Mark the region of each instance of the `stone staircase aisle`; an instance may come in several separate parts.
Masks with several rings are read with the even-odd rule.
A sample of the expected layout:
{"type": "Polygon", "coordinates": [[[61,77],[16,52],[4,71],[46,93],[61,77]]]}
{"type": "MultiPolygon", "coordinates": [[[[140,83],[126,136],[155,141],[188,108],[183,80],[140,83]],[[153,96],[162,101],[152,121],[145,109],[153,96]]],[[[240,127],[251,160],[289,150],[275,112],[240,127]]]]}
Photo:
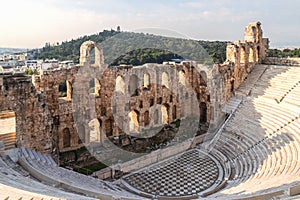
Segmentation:
{"type": "Polygon", "coordinates": [[[11,149],[15,148],[16,142],[16,134],[15,132],[11,132],[13,133],[0,134],[0,141],[2,141],[3,142],[5,146],[5,150],[11,149]]]}

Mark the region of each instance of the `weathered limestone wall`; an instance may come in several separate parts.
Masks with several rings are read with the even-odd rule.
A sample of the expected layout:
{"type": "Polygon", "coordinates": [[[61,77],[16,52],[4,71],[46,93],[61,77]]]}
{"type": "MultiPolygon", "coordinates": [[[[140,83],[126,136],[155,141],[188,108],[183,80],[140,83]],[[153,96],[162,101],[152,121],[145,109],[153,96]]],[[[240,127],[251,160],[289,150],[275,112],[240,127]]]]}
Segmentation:
{"type": "MultiPolygon", "coordinates": [[[[243,42],[239,40],[234,42],[227,45],[227,61],[222,65],[229,63],[234,63],[234,70],[230,81],[233,85],[234,90],[236,90],[244,80],[254,67],[256,63],[262,63],[263,60],[265,60],[269,42],[268,38],[263,38],[263,32],[261,28],[261,22],[256,22],[254,23],[250,23],[246,26],[245,31],[245,37],[243,42]]],[[[226,93],[230,95],[229,90],[231,84],[227,83],[226,85],[227,91],[226,93]]],[[[224,68],[224,66],[221,67],[224,68]]]]}
{"type": "Polygon", "coordinates": [[[2,111],[6,110],[15,112],[16,116],[16,121],[17,145],[22,145],[40,151],[51,151],[52,147],[52,134],[51,129],[52,119],[48,111],[47,106],[45,100],[45,95],[37,93],[33,84],[32,85],[31,77],[23,76],[12,76],[2,76],[0,83],[0,110],[2,111]]]}
{"type": "Polygon", "coordinates": [[[265,64],[276,65],[280,65],[295,66],[299,66],[300,64],[300,58],[284,58],[270,57],[266,57],[263,62],[265,64]]]}
{"type": "MultiPolygon", "coordinates": [[[[149,127],[163,125],[163,116],[161,111],[161,107],[165,107],[167,111],[167,124],[183,117],[189,116],[197,110],[200,102],[204,109],[200,113],[200,118],[204,124],[210,122],[210,98],[204,78],[198,72],[189,62],[180,64],[170,65],[148,64],[136,67],[117,67],[95,72],[95,81],[100,85],[94,94],[86,94],[79,96],[90,89],[84,80],[89,80],[92,78],[81,75],[82,80],[79,81],[80,85],[74,87],[75,98],[81,98],[80,103],[75,99],[72,100],[76,102],[75,109],[75,120],[80,122],[82,126],[81,132],[84,132],[86,143],[92,142],[102,142],[107,137],[119,136],[121,134],[135,133],[142,129],[149,127]],[[130,120],[129,114],[133,112],[137,115],[138,126],[133,130],[130,129],[130,120]],[[92,136],[90,125],[91,121],[96,121],[100,131],[98,132],[99,136],[92,136]],[[86,109],[89,104],[93,102],[94,108],[86,109]],[[145,82],[145,77],[149,78],[145,82]],[[82,113],[88,113],[83,116],[82,113]]],[[[83,69],[89,66],[81,66],[82,74],[87,72],[83,69]]]]}
{"type": "Polygon", "coordinates": [[[78,141],[80,141],[76,130],[74,124],[72,108],[72,86],[75,80],[75,77],[78,71],[78,67],[74,67],[74,68],[62,70],[52,71],[45,71],[39,75],[33,75],[33,83],[38,93],[45,95],[45,102],[51,115],[52,122],[51,127],[53,135],[52,139],[54,144],[53,149],[58,150],[62,150],[63,144],[63,133],[68,129],[70,133],[69,140],[70,145],[66,145],[68,150],[73,148],[71,147],[79,147],[78,141]],[[60,97],[59,88],[59,83],[67,82],[67,95],[64,97],[60,97]]]}
{"type": "Polygon", "coordinates": [[[144,167],[153,164],[177,154],[181,153],[190,147],[190,142],[192,141],[186,141],[182,143],[172,146],[166,149],[160,149],[156,151],[151,152],[151,153],[133,160],[124,163],[111,166],[109,167],[114,171],[118,170],[123,172],[126,173],[143,168],[144,167]]]}
{"type": "Polygon", "coordinates": [[[245,30],[245,40],[232,42],[227,47],[227,59],[225,63],[211,67],[191,62],[183,62],[179,64],[148,64],[136,67],[125,67],[103,68],[103,58],[101,48],[95,43],[91,41],[84,42],[81,48],[80,65],[70,69],[64,69],[56,71],[46,71],[32,77],[24,76],[0,76],[0,111],[5,110],[15,111],[16,115],[17,144],[43,152],[54,153],[72,150],[80,147],[85,143],[96,142],[101,143],[108,137],[113,137],[128,133],[134,133],[145,128],[170,122],[188,116],[196,111],[199,118],[200,124],[211,124],[209,132],[213,132],[224,118],[225,114],[220,111],[226,103],[234,94],[236,90],[255,66],[256,63],[261,63],[265,58],[268,45],[268,39],[262,38],[262,31],[259,22],[249,24],[245,30]],[[90,63],[90,49],[95,49],[94,63],[90,63]],[[91,86],[91,79],[95,86],[91,86]],[[61,83],[65,83],[63,87],[61,83]]]}

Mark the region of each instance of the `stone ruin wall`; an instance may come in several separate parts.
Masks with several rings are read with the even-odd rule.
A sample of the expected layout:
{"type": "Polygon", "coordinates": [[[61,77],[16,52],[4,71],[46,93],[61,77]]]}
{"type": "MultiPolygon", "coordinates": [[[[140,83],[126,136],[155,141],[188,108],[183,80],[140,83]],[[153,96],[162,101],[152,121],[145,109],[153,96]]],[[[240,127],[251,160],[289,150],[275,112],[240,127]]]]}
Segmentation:
{"type": "Polygon", "coordinates": [[[300,58],[296,58],[292,57],[286,58],[268,57],[263,61],[264,64],[273,65],[277,65],[294,66],[300,66],[300,58]]]}
{"type": "Polygon", "coordinates": [[[31,148],[41,152],[54,153],[80,148],[84,143],[95,142],[102,142],[107,136],[112,137],[130,131],[128,126],[120,123],[128,124],[129,120],[128,113],[133,110],[138,116],[141,128],[147,124],[154,125],[153,119],[163,120],[160,112],[156,117],[151,107],[158,105],[165,105],[168,109],[169,123],[186,115],[195,109],[194,105],[197,105],[200,113],[200,120],[210,123],[213,131],[226,116],[220,111],[252,69],[256,63],[260,63],[264,60],[268,46],[268,39],[262,38],[261,23],[249,23],[245,30],[245,40],[232,42],[227,47],[227,59],[223,64],[215,65],[213,69],[193,62],[183,62],[179,64],[164,65],[154,64],[148,64],[138,67],[122,67],[99,70],[103,63],[101,48],[96,44],[90,41],[84,43],[81,48],[80,65],[73,68],[56,71],[44,71],[39,75],[29,76],[0,76],[0,110],[15,111],[16,118],[17,145],[31,148]],[[67,97],[59,97],[59,84],[65,80],[67,84],[67,97]],[[95,48],[95,63],[89,66],[89,54],[92,48],[95,48]],[[72,104],[74,93],[85,91],[84,97],[76,99],[77,104],[72,104]],[[95,90],[92,94],[88,93],[90,79],[95,80],[95,90]],[[186,83],[191,89],[184,88],[179,77],[180,73],[185,75],[186,83]],[[91,133],[91,121],[101,128],[95,133],[91,133]],[[168,75],[168,83],[163,83],[162,74],[166,68],[168,75]],[[76,112],[83,113],[82,124],[73,122],[78,121],[76,112]],[[144,77],[146,70],[150,78],[149,85],[145,85],[144,77]],[[96,105],[91,109],[86,109],[86,105],[96,105]],[[187,97],[192,97],[186,102],[187,97]],[[86,74],[86,68],[90,73],[86,74]],[[84,90],[76,90],[80,87],[84,90]],[[132,77],[133,73],[137,77],[132,77]]]}
{"type": "Polygon", "coordinates": [[[5,112],[6,111],[14,111],[16,119],[16,128],[17,138],[16,143],[24,146],[42,151],[51,152],[52,148],[52,117],[48,111],[47,106],[45,101],[46,99],[43,94],[38,94],[32,82],[31,77],[5,76],[0,78],[0,110],[5,112]]]}
{"type": "MultiPolygon", "coordinates": [[[[233,92],[229,91],[235,91],[241,84],[252,70],[256,63],[261,63],[265,60],[269,43],[269,41],[267,38],[263,38],[263,32],[261,28],[261,22],[256,22],[254,23],[249,23],[246,27],[244,33],[245,37],[243,41],[239,40],[228,44],[226,52],[227,55],[227,59],[224,64],[220,65],[221,71],[228,71],[225,69],[233,68],[233,70],[229,76],[230,78],[229,80],[227,76],[226,87],[226,91],[223,93],[226,94],[226,100],[228,100],[233,92]]],[[[222,74],[222,78],[226,78],[222,74]]]]}

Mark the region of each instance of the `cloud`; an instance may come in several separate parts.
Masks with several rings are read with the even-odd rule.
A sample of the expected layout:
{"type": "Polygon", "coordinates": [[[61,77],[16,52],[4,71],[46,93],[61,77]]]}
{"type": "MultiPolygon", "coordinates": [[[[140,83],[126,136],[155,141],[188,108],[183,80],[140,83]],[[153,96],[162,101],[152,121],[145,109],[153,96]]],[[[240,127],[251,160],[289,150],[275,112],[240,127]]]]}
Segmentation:
{"type": "Polygon", "coordinates": [[[119,24],[123,30],[132,30],[147,27],[159,27],[174,30],[198,39],[234,40],[243,38],[243,29],[248,22],[260,20],[263,24],[264,31],[271,39],[271,41],[290,42],[299,42],[298,32],[300,25],[298,21],[300,15],[297,9],[300,3],[290,0],[285,3],[271,0],[261,1],[256,0],[250,1],[243,0],[239,1],[233,0],[178,0],[168,1],[154,0],[150,1],[142,0],[133,0],[129,1],[113,0],[108,1],[100,0],[45,0],[41,1],[35,0],[11,0],[2,2],[0,15],[2,28],[0,34],[0,45],[5,46],[28,47],[42,47],[46,41],[52,43],[78,37],[83,35],[96,33],[105,29],[115,28],[119,24]],[[13,8],[14,12],[4,8],[13,8]]]}
{"type": "Polygon", "coordinates": [[[203,3],[199,1],[197,2],[188,2],[180,3],[180,6],[190,8],[200,8],[205,7],[205,3],[204,5],[203,3]]]}
{"type": "MultiPolygon", "coordinates": [[[[78,37],[84,35],[99,32],[119,18],[113,14],[97,13],[93,11],[71,9],[73,10],[66,10],[58,9],[52,6],[36,5],[29,4],[20,9],[15,10],[18,15],[13,16],[2,22],[2,26],[7,28],[1,29],[0,36],[0,42],[1,46],[31,47],[42,47],[47,41],[52,43],[78,37]]],[[[0,13],[0,17],[11,16],[10,10],[0,13]]]]}

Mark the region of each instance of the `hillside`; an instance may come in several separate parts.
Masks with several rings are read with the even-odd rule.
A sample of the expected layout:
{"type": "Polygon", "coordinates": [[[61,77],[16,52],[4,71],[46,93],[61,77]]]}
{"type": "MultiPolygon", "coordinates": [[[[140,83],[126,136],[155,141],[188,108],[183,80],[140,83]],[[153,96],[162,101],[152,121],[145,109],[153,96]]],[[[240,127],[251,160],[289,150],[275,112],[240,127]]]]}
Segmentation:
{"type": "Polygon", "coordinates": [[[129,64],[134,65],[139,65],[151,62],[160,63],[176,58],[192,59],[196,58],[208,62],[209,58],[208,53],[215,63],[222,63],[226,58],[226,42],[214,41],[213,42],[207,41],[200,41],[181,39],[170,38],[148,34],[138,33],[120,32],[113,30],[105,30],[97,34],[81,37],[60,43],[57,43],[52,45],[48,43],[36,54],[36,59],[41,59],[54,58],[60,60],[72,60],[77,64],[79,60],[79,50],[82,43],[88,40],[91,40],[101,44],[101,46],[104,50],[104,56],[106,61],[109,61],[110,65],[129,64]],[[172,49],[177,52],[171,52],[170,49],[172,49]]]}
{"type": "Polygon", "coordinates": [[[290,49],[287,48],[282,50],[276,49],[269,49],[268,54],[269,57],[277,57],[281,58],[288,57],[300,57],[300,48],[290,49]]]}

